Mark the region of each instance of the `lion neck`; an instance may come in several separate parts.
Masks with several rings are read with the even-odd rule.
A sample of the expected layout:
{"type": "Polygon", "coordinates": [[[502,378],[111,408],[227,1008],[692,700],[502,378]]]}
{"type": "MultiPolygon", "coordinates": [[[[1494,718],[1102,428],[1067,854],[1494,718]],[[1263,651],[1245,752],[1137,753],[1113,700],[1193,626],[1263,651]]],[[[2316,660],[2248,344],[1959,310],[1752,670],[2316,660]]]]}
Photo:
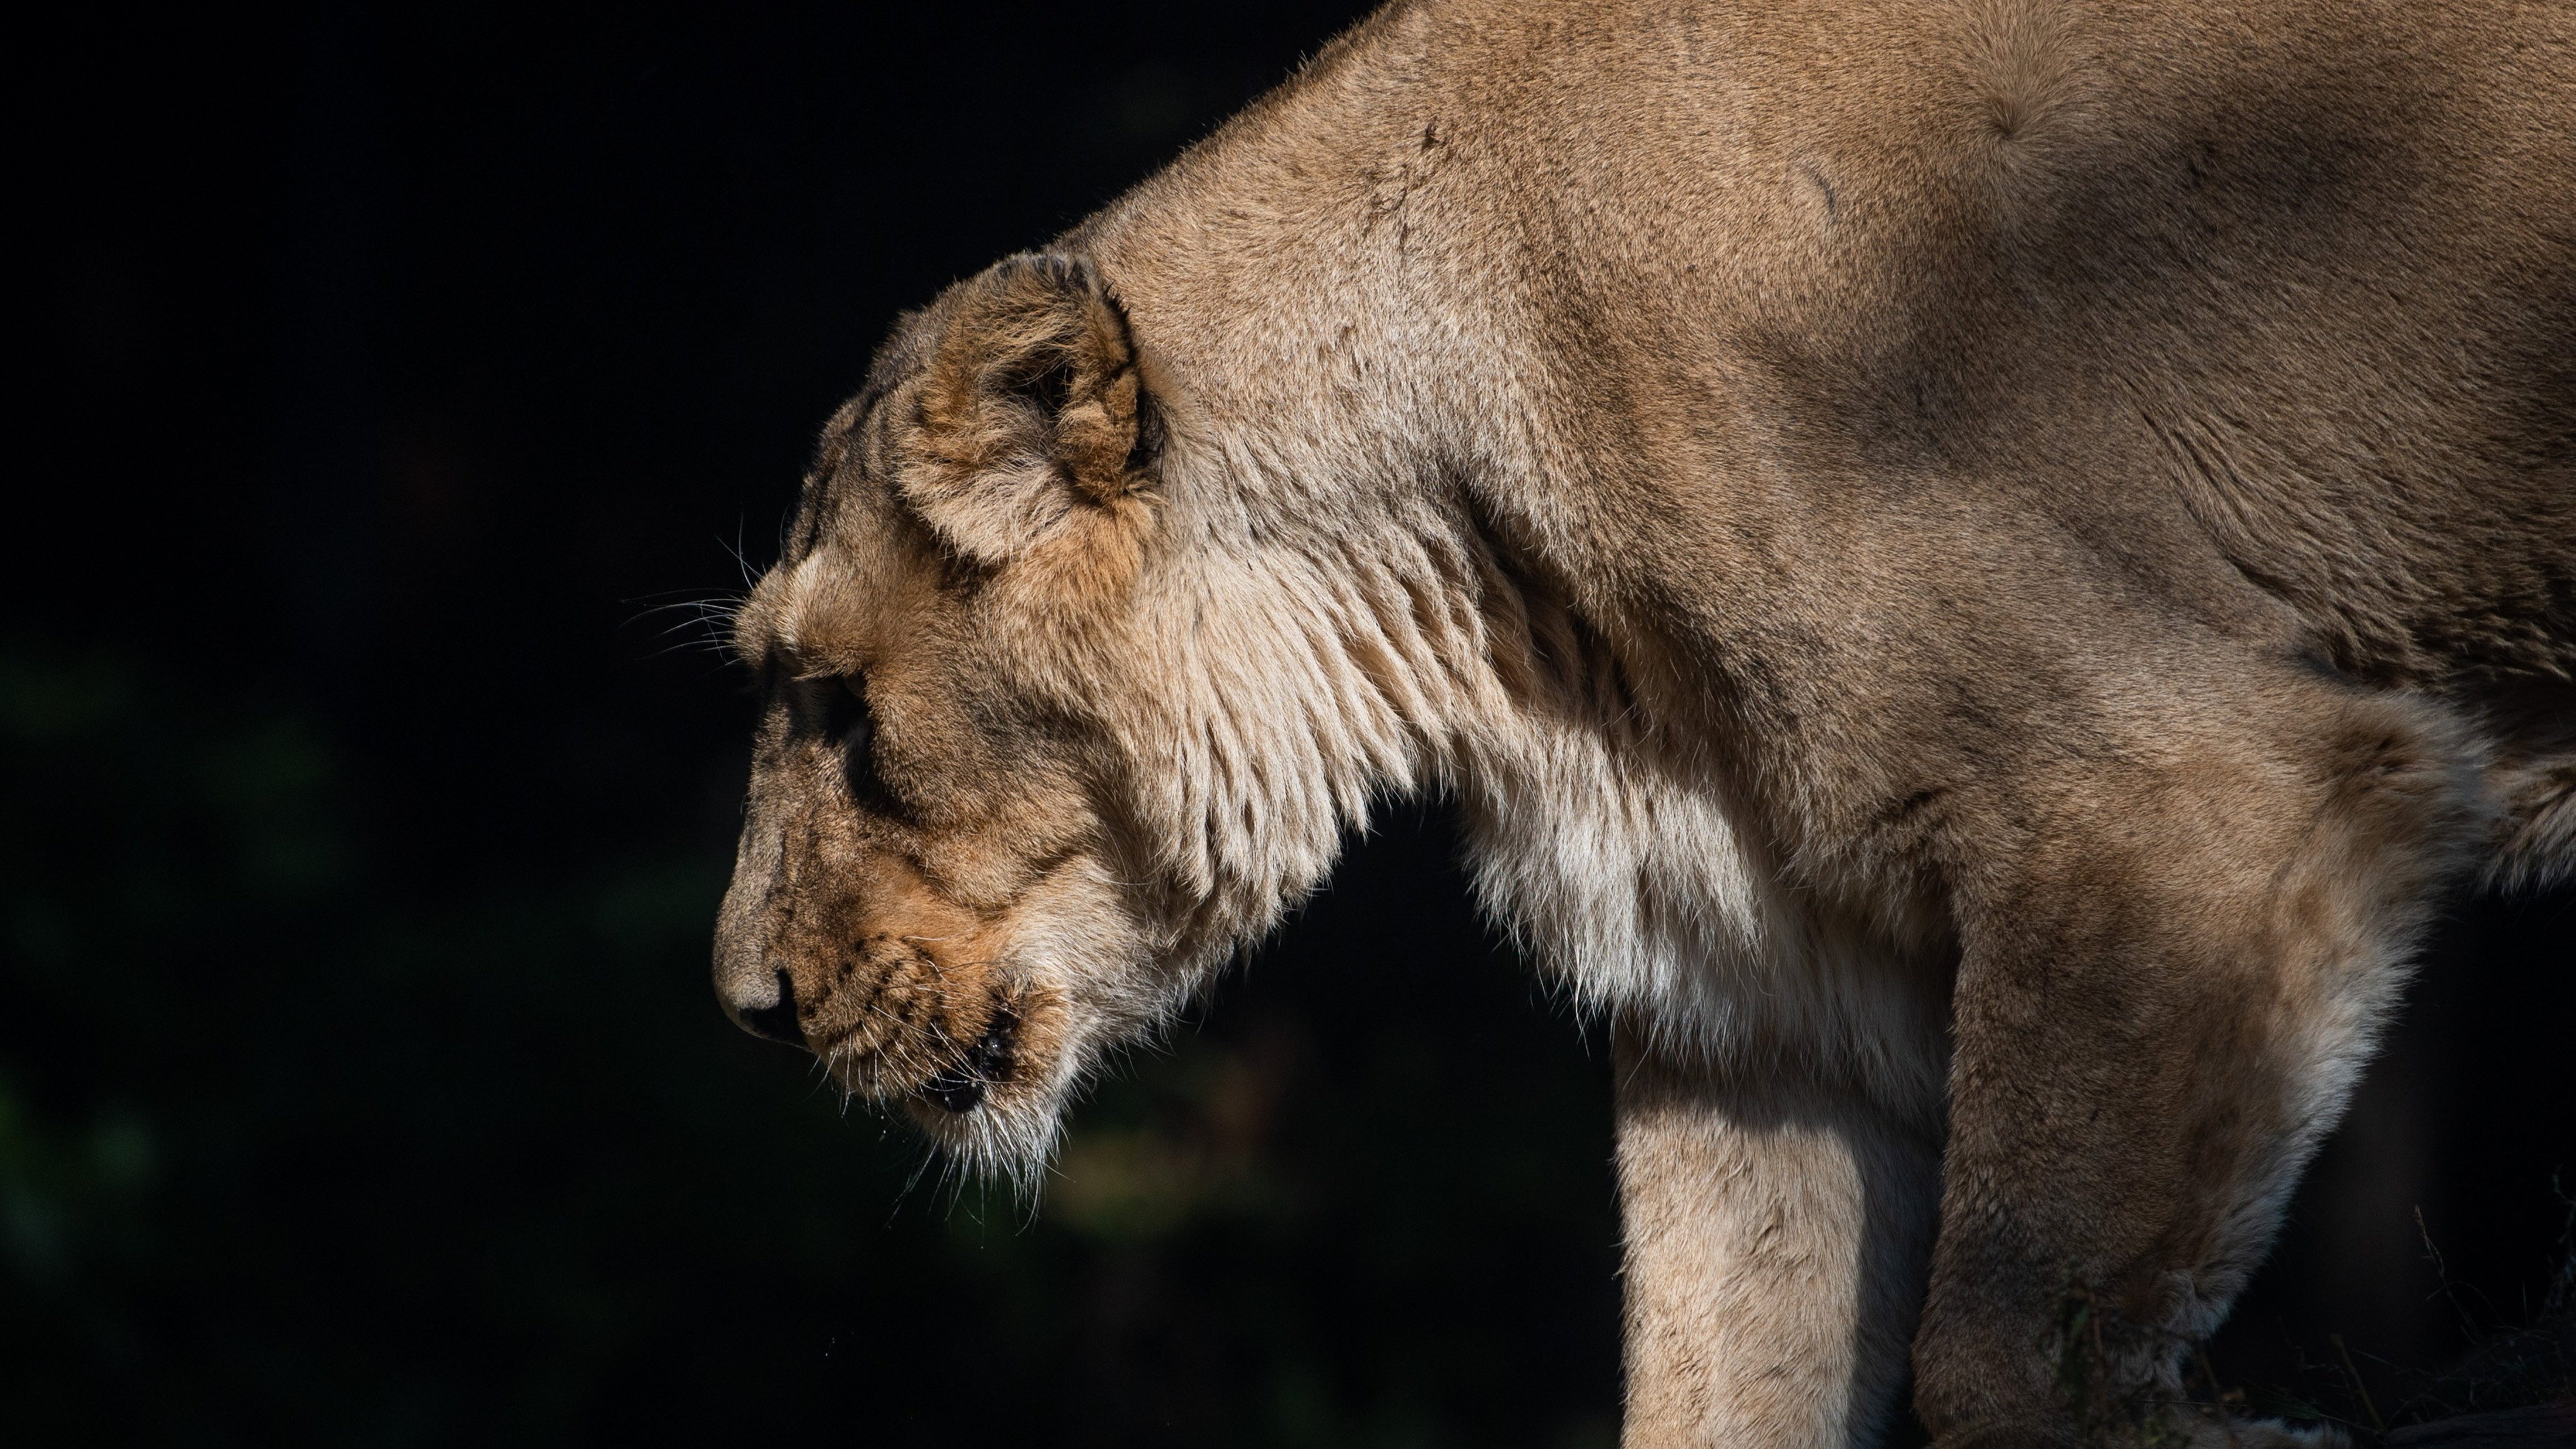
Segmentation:
{"type": "Polygon", "coordinates": [[[1343,105],[1338,82],[1372,61],[1356,47],[1066,238],[1097,261],[1133,322],[1142,374],[1166,425],[1154,561],[1139,579],[1139,620],[1119,701],[1141,838],[1159,843],[1150,869],[1182,898],[1171,956],[1211,967],[1313,889],[1380,803],[1438,793],[1460,804],[1479,896],[1579,997],[1605,1007],[1650,1000],[1703,1043],[1773,1036],[1759,1012],[1806,1012],[1790,976],[1744,992],[1746,977],[1856,952],[1857,931],[1783,885],[1777,847],[1750,825],[1734,763],[1708,748],[1712,707],[1661,626],[1622,606],[1633,561],[1602,548],[1585,510],[1597,490],[1524,296],[1509,236],[1465,222],[1438,134],[1379,93],[1324,125],[1302,111],[1343,105]]]}

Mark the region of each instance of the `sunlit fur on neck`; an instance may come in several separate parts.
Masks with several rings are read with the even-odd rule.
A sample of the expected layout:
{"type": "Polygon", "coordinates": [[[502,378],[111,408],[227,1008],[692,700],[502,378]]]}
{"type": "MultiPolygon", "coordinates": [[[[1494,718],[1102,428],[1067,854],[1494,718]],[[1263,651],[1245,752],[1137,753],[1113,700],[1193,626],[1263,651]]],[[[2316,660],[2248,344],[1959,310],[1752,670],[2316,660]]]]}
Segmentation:
{"type": "MultiPolygon", "coordinates": [[[[1167,550],[1139,582],[1133,690],[1110,691],[1151,871],[1172,892],[1166,960],[1202,976],[1314,888],[1381,801],[1439,791],[1458,800],[1467,830],[1471,871],[1483,905],[1588,1011],[1635,1011],[1667,1049],[1754,1066],[1789,1055],[1895,1103],[1939,1100],[1937,973],[1916,968],[1943,944],[1868,927],[1790,883],[1741,825],[1720,764],[1663,727],[1609,640],[1518,569],[1457,494],[1407,488],[1380,491],[1369,523],[1230,518],[1222,542],[1167,550]]],[[[1318,511],[1355,507],[1347,494],[1318,511]]]]}

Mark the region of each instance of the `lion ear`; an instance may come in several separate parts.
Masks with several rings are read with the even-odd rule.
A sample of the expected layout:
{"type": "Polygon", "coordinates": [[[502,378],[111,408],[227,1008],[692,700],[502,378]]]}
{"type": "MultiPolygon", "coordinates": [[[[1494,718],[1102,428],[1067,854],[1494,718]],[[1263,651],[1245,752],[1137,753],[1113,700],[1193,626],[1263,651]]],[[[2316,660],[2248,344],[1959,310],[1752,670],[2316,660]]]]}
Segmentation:
{"type": "Polygon", "coordinates": [[[1057,253],[1011,257],[957,288],[922,383],[918,423],[904,445],[896,476],[905,498],[961,553],[991,564],[1017,557],[1085,512],[1121,511],[1142,480],[1147,409],[1126,317],[1089,262],[1057,253]]]}

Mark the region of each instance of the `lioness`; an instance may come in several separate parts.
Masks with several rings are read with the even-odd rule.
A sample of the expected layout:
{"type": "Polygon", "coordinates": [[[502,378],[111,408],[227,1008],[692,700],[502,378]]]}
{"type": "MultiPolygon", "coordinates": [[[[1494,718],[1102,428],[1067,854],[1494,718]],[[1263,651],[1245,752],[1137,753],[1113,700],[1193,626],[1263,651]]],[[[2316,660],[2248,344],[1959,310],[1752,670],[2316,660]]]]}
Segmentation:
{"type": "Polygon", "coordinates": [[[902,322],[825,436],[785,553],[738,619],[768,700],[715,968],[725,1009],[752,1032],[803,1045],[978,1168],[1032,1174],[1103,1047],[1151,1028],[1322,877],[1378,799],[1431,790],[1460,802],[1483,902],[1614,1024],[1627,1281],[1627,1445],[1868,1443],[1906,1383],[1942,1444],[2290,1441],[2290,1429],[2208,1420],[2180,1403],[2175,1365],[2246,1281],[2304,1161],[2343,1105],[2430,914],[2455,886],[2565,878],[2576,852],[2576,7],[2552,4],[1937,0],[1424,0],[1385,9],[1166,170],[1039,252],[1003,261],[902,322]]]}

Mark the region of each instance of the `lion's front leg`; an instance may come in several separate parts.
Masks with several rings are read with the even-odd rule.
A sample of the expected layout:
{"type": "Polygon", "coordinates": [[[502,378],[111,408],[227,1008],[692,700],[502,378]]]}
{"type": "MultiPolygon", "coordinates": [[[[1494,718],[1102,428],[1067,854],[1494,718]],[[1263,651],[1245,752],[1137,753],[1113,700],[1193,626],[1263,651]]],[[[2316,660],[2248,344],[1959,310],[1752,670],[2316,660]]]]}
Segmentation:
{"type": "Polygon", "coordinates": [[[1617,1154],[1626,1246],[1626,1449],[1716,1445],[1805,1449],[1873,1443],[1897,1404],[1930,1249],[1938,1193],[1938,1129],[1896,1122],[1854,1092],[1829,1089],[1772,1068],[1737,1076],[1647,1050],[1625,1026],[1617,1035],[1617,1154]]]}
{"type": "Polygon", "coordinates": [[[2229,1424],[2184,1403],[2176,1369],[2218,1321],[2268,1246],[2282,1205],[2313,1147],[2340,1112],[2432,906],[2483,828],[2443,730],[2404,709],[2354,707],[2276,739],[2176,737],[2160,759],[2131,756],[2036,784],[2016,808],[2049,831],[1976,863],[1959,907],[1962,959],[1954,997],[1950,1129],[1935,1267],[1915,1354],[1918,1408],[1944,1448],[2205,1443],[2253,1446],[2311,1441],[2278,1425],[2229,1424]]]}

